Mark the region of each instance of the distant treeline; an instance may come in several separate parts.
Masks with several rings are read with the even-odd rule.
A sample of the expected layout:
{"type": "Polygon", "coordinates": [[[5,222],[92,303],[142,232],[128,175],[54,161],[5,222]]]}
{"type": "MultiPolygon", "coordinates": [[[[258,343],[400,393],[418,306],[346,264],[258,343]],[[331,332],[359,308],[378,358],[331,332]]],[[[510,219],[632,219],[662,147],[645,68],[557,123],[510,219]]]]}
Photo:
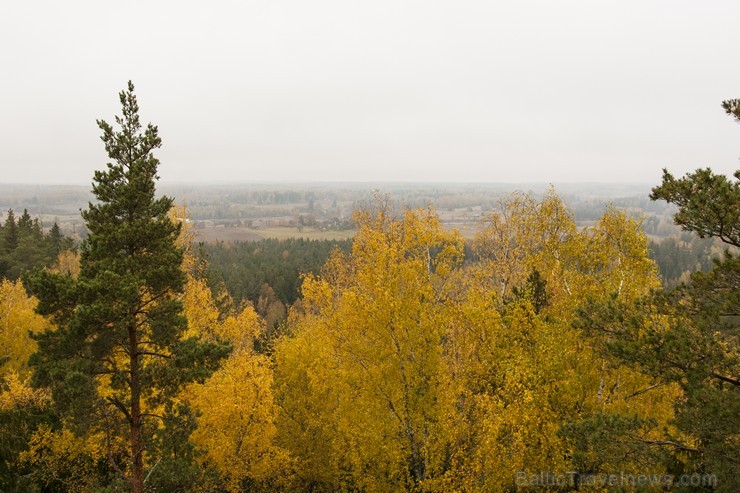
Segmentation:
{"type": "MultiPolygon", "coordinates": [[[[201,254],[208,262],[208,282],[213,287],[223,286],[237,303],[248,301],[257,307],[274,297],[286,306],[292,305],[298,298],[303,274],[319,272],[334,249],[350,252],[353,240],[311,240],[297,238],[288,240],[268,239],[252,242],[232,242],[203,243],[199,246],[201,254]]],[[[710,271],[713,265],[713,258],[719,257],[723,251],[711,240],[702,240],[688,233],[677,236],[649,242],[650,256],[657,264],[664,287],[672,288],[688,280],[691,274],[698,271],[710,271]]],[[[474,262],[478,260],[471,246],[466,242],[464,252],[467,261],[474,262]]]]}

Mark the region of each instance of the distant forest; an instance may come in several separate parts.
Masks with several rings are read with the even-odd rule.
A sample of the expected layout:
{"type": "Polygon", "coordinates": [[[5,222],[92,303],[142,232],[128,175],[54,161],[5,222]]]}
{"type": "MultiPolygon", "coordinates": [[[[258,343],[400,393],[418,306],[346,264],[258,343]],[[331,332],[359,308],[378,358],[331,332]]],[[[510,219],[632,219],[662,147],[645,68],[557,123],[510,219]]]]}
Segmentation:
{"type": "MultiPolygon", "coordinates": [[[[298,298],[303,274],[318,274],[331,253],[337,249],[347,253],[351,248],[352,240],[312,240],[295,238],[286,240],[268,239],[255,241],[203,243],[199,244],[200,255],[207,260],[207,277],[213,290],[223,286],[236,302],[251,302],[263,316],[267,315],[267,306],[276,299],[285,307],[292,305],[298,298]]],[[[712,239],[701,239],[688,233],[649,242],[649,257],[657,263],[662,283],[666,288],[674,288],[683,282],[687,282],[693,272],[711,270],[714,259],[721,257],[724,247],[712,239]]],[[[466,254],[473,256],[474,252],[467,247],[466,254]]]]}
{"type": "MultiPolygon", "coordinates": [[[[197,252],[207,263],[207,278],[213,289],[225,288],[234,301],[252,303],[264,317],[270,309],[274,315],[268,317],[273,323],[284,319],[288,307],[298,299],[303,274],[317,274],[335,248],[347,253],[351,248],[352,240],[311,240],[303,238],[291,238],[283,239],[268,238],[254,241],[235,241],[199,242],[197,252]]],[[[32,218],[26,209],[17,219],[13,210],[9,210],[6,218],[0,225],[0,276],[10,279],[17,279],[25,272],[52,265],[62,251],[74,249],[77,242],[72,237],[64,236],[56,222],[45,232],[38,217],[32,218]]],[[[661,238],[656,234],[661,230],[675,232],[655,216],[646,216],[642,223],[643,229],[660,239],[649,240],[649,255],[657,264],[663,285],[667,288],[673,288],[688,280],[693,272],[711,270],[714,259],[722,256],[723,245],[715,239],[701,239],[686,232],[661,238]]],[[[592,214],[603,213],[604,207],[600,201],[591,204],[581,203],[581,213],[575,212],[576,217],[591,218],[592,214]]],[[[266,196],[273,201],[275,196],[271,193],[266,196]]],[[[467,248],[467,255],[473,255],[472,249],[467,248]]],[[[291,200],[294,195],[285,195],[291,200]]]]}

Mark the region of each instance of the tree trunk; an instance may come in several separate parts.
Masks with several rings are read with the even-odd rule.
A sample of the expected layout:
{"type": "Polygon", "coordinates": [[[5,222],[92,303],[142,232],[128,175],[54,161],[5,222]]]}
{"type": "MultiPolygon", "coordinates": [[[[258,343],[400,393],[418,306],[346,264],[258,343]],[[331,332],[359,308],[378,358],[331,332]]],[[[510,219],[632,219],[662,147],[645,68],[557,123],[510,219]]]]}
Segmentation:
{"type": "Polygon", "coordinates": [[[138,345],[136,328],[129,328],[130,359],[131,405],[130,436],[130,441],[132,465],[132,489],[133,493],[144,493],[143,457],[142,429],[140,400],[141,392],[139,377],[138,345]]]}

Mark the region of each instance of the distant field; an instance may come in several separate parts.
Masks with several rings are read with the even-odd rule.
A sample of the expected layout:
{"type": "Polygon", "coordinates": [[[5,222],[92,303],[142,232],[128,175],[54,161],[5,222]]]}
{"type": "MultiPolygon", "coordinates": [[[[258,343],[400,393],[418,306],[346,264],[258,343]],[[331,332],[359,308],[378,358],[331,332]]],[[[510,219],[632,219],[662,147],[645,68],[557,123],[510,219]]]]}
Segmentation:
{"type": "MultiPolygon", "coordinates": [[[[341,240],[351,238],[355,235],[355,230],[323,231],[307,227],[300,231],[295,227],[278,227],[257,229],[242,227],[208,227],[195,229],[196,240],[209,243],[220,241],[228,242],[245,241],[257,241],[268,238],[280,239],[299,238],[322,240],[341,240]]],[[[478,231],[477,225],[465,226],[455,225],[465,239],[473,239],[478,231]]],[[[444,227],[450,231],[453,227],[444,227]]]]}
{"type": "Polygon", "coordinates": [[[244,241],[256,241],[267,238],[283,239],[294,238],[300,238],[322,240],[340,240],[354,237],[355,230],[332,231],[326,231],[316,230],[312,228],[305,228],[301,231],[295,227],[278,227],[272,228],[256,229],[241,227],[211,227],[209,228],[202,228],[194,230],[198,241],[209,242],[223,241],[227,242],[244,241]]]}
{"type": "MultiPolygon", "coordinates": [[[[456,227],[466,239],[473,238],[486,214],[499,209],[503,200],[516,190],[530,190],[538,198],[549,188],[548,184],[378,184],[366,183],[344,184],[244,184],[230,185],[175,185],[162,187],[160,191],[187,205],[199,241],[254,241],[266,238],[346,239],[354,236],[350,218],[352,210],[378,205],[378,197],[387,196],[390,205],[398,209],[434,207],[444,228],[450,230],[456,227]],[[300,223],[305,225],[301,232],[297,229],[300,223]],[[380,196],[373,190],[381,190],[380,196]]],[[[645,214],[644,231],[653,239],[669,237],[682,233],[672,220],[675,209],[663,202],[651,202],[648,197],[650,186],[622,184],[581,184],[559,184],[557,190],[570,209],[580,228],[590,225],[602,215],[608,203],[633,213],[640,211],[645,214]]],[[[87,232],[79,213],[93,199],[87,186],[15,185],[0,184],[0,222],[4,221],[8,209],[13,209],[17,216],[25,209],[47,229],[56,221],[65,235],[78,239],[84,238],[87,232]]]]}
{"type": "MultiPolygon", "coordinates": [[[[476,234],[480,231],[476,224],[473,226],[456,226],[461,236],[467,240],[471,240],[475,238],[476,234]]],[[[445,228],[450,230],[453,228],[445,228]]]]}

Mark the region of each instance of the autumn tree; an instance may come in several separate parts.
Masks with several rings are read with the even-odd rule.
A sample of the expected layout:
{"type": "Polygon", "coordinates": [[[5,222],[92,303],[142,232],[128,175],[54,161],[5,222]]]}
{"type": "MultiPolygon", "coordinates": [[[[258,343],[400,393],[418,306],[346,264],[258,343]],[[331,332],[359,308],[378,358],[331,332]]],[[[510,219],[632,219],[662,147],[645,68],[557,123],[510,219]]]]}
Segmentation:
{"type": "Polygon", "coordinates": [[[188,329],[185,335],[214,341],[225,340],[232,345],[233,351],[218,370],[203,382],[195,382],[183,388],[177,399],[192,408],[195,428],[190,438],[195,450],[193,465],[200,468],[199,484],[189,483],[188,490],[211,491],[225,489],[229,491],[268,491],[285,490],[290,473],[290,462],[286,454],[274,445],[276,410],[272,390],[272,369],[268,357],[255,352],[257,340],[265,330],[265,323],[250,304],[238,312],[227,292],[211,291],[205,278],[207,263],[193,247],[194,236],[185,206],[174,206],[169,216],[183,224],[177,242],[184,250],[183,270],[188,278],[182,298],[184,311],[188,319],[188,329]]]}
{"type": "Polygon", "coordinates": [[[134,492],[143,492],[147,469],[169,459],[153,438],[165,426],[177,422],[178,407],[172,401],[184,384],[206,379],[230,349],[217,340],[205,342],[196,337],[182,337],[188,327],[180,298],[185,283],[182,248],[175,244],[181,225],[167,216],[174,200],[168,197],[155,197],[155,184],[159,162],[153,153],[161,144],[157,127],[150,124],[142,128],[133,84],[129,81],[127,89],[120,93],[122,115],[115,118],[119,130],[104,121],[98,121],[106,151],[111,159],[105,171],[95,171],[92,190],[96,199],[82,214],[90,234],[81,246],[80,272],[77,278],[47,271],[34,277],[29,284],[39,299],[39,313],[49,316],[58,328],[37,336],[39,349],[32,359],[35,384],[50,387],[57,410],[72,423],[75,434],[102,430],[109,445],[121,439],[126,445],[125,460],[109,453],[108,467],[119,471],[134,492]]]}
{"type": "Polygon", "coordinates": [[[444,232],[434,211],[414,210],[398,214],[381,203],[377,210],[357,211],[358,230],[350,255],[336,250],[319,277],[308,275],[303,285],[303,312],[294,311],[291,322],[293,335],[276,343],[276,391],[281,411],[278,439],[298,460],[298,476],[306,486],[325,491],[349,486],[364,491],[412,490],[444,472],[444,465],[435,449],[444,440],[438,422],[447,410],[441,388],[443,341],[451,312],[445,309],[440,292],[453,267],[462,259],[462,240],[459,234],[444,232]]]}
{"type": "Polygon", "coordinates": [[[33,433],[38,425],[50,419],[49,395],[45,389],[32,389],[29,384],[28,358],[35,349],[35,344],[30,334],[40,332],[47,326],[47,322],[34,311],[37,301],[33,298],[28,296],[21,282],[2,279],[0,283],[0,491],[22,491],[29,488],[30,468],[21,465],[20,455],[27,450],[33,433]]]}
{"type": "MultiPolygon", "coordinates": [[[[636,427],[636,431],[654,438],[654,427],[665,424],[673,389],[663,387],[647,397],[640,391],[654,384],[649,376],[619,364],[614,357],[602,355],[596,350],[600,342],[571,327],[577,308],[585,297],[634,299],[658,286],[655,266],[647,257],[647,240],[637,219],[611,208],[591,227],[579,229],[566,205],[551,190],[541,200],[520,192],[503,199],[497,209],[485,216],[482,228],[472,244],[477,261],[467,263],[460,276],[459,289],[448,294],[446,303],[457,311],[446,337],[447,392],[451,392],[458,411],[447,423],[451,454],[448,489],[468,491],[505,491],[516,487],[515,471],[577,471],[597,473],[646,470],[645,457],[632,451],[630,443],[611,442],[612,449],[600,454],[583,453],[571,430],[575,427],[582,429],[602,416],[636,427]],[[653,429],[642,425],[654,417],[653,429]],[[627,421],[636,415],[643,419],[627,421]]],[[[646,463],[658,473],[661,466],[654,461],[646,463]]]]}
{"type": "MultiPolygon", "coordinates": [[[[207,328],[208,337],[218,336],[231,342],[234,347],[233,353],[224,361],[223,366],[204,382],[189,385],[181,398],[190,403],[197,414],[197,427],[192,436],[192,441],[202,452],[199,460],[204,468],[219,473],[219,483],[231,492],[250,491],[270,491],[285,490],[290,483],[292,463],[287,453],[275,444],[277,408],[273,398],[272,381],[272,368],[269,358],[254,351],[257,339],[265,329],[265,324],[250,305],[237,314],[232,313],[207,328]]],[[[204,303],[192,307],[190,311],[214,312],[217,308],[211,296],[205,296],[204,303]]]]}
{"type": "Polygon", "coordinates": [[[644,471],[647,463],[658,473],[665,469],[652,457],[632,448],[631,443],[617,442],[595,454],[593,444],[577,443],[578,431],[604,420],[656,440],[655,428],[666,425],[675,389],[664,385],[651,394],[643,391],[656,383],[648,376],[596,351],[601,342],[572,327],[577,308],[586,296],[634,300],[658,285],[656,267],[647,257],[647,241],[638,220],[611,209],[593,227],[579,231],[568,209],[551,190],[541,201],[522,193],[503,199],[500,210],[488,215],[473,244],[475,261],[463,262],[463,241],[457,233],[443,231],[434,210],[394,211],[381,204],[380,210],[356,212],[358,228],[351,253],[335,252],[319,275],[305,277],[302,303],[290,313],[287,334],[275,344],[275,390],[279,408],[277,439],[296,458],[298,478],[320,492],[355,488],[366,491],[504,491],[516,488],[515,471],[644,471]]]}
{"type": "Polygon", "coordinates": [[[2,279],[0,283],[0,379],[12,372],[28,373],[28,359],[35,349],[36,344],[31,338],[31,334],[41,332],[47,325],[43,318],[34,312],[38,300],[28,296],[21,282],[2,279]]]}

